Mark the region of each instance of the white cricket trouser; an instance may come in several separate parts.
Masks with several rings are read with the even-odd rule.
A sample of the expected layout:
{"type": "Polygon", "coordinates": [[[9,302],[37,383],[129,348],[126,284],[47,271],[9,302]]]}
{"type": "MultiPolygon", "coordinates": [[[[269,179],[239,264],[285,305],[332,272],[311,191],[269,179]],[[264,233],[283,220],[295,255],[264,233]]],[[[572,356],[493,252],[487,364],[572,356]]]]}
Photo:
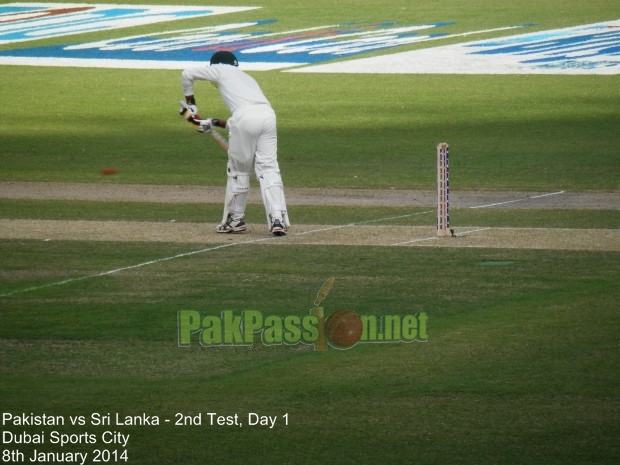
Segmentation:
{"type": "MultiPolygon", "coordinates": [[[[263,104],[245,106],[237,111],[228,121],[229,129],[228,176],[249,176],[253,164],[256,176],[260,179],[264,173],[270,173],[269,178],[276,176],[278,185],[273,187],[278,192],[273,192],[273,196],[265,197],[263,188],[263,195],[267,217],[280,217],[280,210],[286,211],[286,207],[277,158],[277,137],[276,116],[271,106],[263,104]]],[[[227,208],[233,213],[240,214],[245,210],[246,195],[237,196],[227,208]]]]}
{"type": "Polygon", "coordinates": [[[277,156],[277,141],[276,116],[271,106],[264,105],[252,105],[241,108],[228,120],[229,128],[229,157],[231,164],[231,168],[234,172],[250,174],[254,163],[257,175],[264,171],[279,171],[277,156]]]}

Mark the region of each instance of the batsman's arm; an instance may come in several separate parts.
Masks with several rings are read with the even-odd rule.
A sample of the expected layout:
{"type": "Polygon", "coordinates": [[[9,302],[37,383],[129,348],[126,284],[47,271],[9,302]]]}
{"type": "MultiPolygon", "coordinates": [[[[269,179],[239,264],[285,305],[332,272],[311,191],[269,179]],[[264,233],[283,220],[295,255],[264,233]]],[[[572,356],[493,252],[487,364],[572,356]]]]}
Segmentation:
{"type": "Polygon", "coordinates": [[[188,101],[184,102],[180,102],[181,107],[179,113],[183,117],[191,124],[192,124],[197,131],[209,133],[215,142],[226,152],[228,152],[229,145],[226,139],[212,127],[218,127],[224,129],[227,127],[227,120],[222,119],[210,118],[204,120],[193,110],[192,105],[195,109],[195,104],[193,104],[188,101]]]}
{"type": "Polygon", "coordinates": [[[227,125],[227,120],[212,118],[211,121],[211,125],[217,127],[224,129],[226,129],[227,125]]]}
{"type": "Polygon", "coordinates": [[[202,66],[185,69],[181,72],[181,85],[184,97],[194,97],[194,81],[199,80],[207,80],[213,82],[218,82],[218,74],[211,66],[202,66]]]}

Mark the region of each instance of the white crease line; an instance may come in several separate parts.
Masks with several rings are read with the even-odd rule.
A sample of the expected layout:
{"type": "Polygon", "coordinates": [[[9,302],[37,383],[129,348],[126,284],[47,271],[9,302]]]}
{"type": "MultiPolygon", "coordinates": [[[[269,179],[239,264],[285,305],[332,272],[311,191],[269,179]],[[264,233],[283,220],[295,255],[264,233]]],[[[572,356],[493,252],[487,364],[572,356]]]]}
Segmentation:
{"type": "MultiPolygon", "coordinates": [[[[70,278],[65,280],[27,288],[15,290],[4,294],[0,294],[0,297],[8,297],[18,294],[71,283],[94,278],[101,277],[132,269],[138,268],[192,255],[220,249],[240,244],[244,242],[239,243],[225,244],[195,251],[182,253],[176,255],[153,260],[134,265],[128,266],[91,275],[88,275],[74,278],[70,278]]],[[[260,239],[252,242],[258,242],[266,239],[260,239]]]]}
{"type": "MultiPolygon", "coordinates": [[[[257,239],[220,245],[175,255],[115,269],[95,274],[78,277],[32,287],[22,289],[18,289],[4,294],[0,294],[0,297],[9,297],[14,295],[48,288],[96,278],[114,274],[124,271],[135,269],[168,261],[180,258],[213,251],[225,248],[241,245],[252,244],[273,240],[284,239],[272,236],[257,239]]],[[[373,222],[384,221],[414,216],[433,212],[433,210],[429,211],[419,212],[409,214],[372,220],[368,220],[350,224],[333,226],[294,234],[291,234],[292,237],[305,235],[354,226],[373,222]]]]}
{"type": "MultiPolygon", "coordinates": [[[[475,209],[484,208],[519,202],[527,200],[534,199],[542,198],[550,196],[559,195],[564,193],[567,191],[558,191],[556,192],[541,194],[524,198],[484,205],[478,206],[468,207],[471,209],[475,209]]],[[[392,244],[392,246],[396,246],[409,244],[426,241],[435,240],[439,238],[435,236],[431,237],[416,239],[409,241],[392,244]]],[[[487,230],[492,228],[483,228],[478,230],[467,231],[462,233],[456,234],[456,237],[462,236],[464,235],[487,230]]]]}
{"type": "Polygon", "coordinates": [[[419,212],[391,217],[376,219],[372,220],[368,220],[356,223],[352,223],[351,226],[366,224],[375,222],[392,220],[396,219],[400,219],[408,217],[416,216],[424,214],[433,213],[436,211],[434,210],[429,210],[427,211],[419,212]]]}
{"type": "Polygon", "coordinates": [[[395,216],[369,220],[366,220],[354,223],[350,223],[341,225],[336,225],[314,230],[302,232],[291,234],[292,237],[296,237],[320,232],[324,232],[343,228],[352,227],[375,222],[386,221],[405,218],[424,214],[433,213],[435,210],[430,210],[428,211],[419,212],[408,214],[395,216]]]}
{"type": "MultiPolygon", "coordinates": [[[[4,294],[0,294],[0,297],[9,297],[14,295],[67,284],[93,278],[101,277],[121,272],[188,256],[199,254],[239,245],[252,244],[280,238],[269,237],[221,245],[175,255],[145,262],[138,264],[107,271],[96,274],[67,279],[62,281],[16,290],[4,294]]],[[[434,212],[434,210],[429,210],[421,212],[358,222],[328,227],[294,234],[290,235],[294,237],[349,227],[376,222],[405,218],[434,212]]],[[[527,200],[561,194],[566,191],[559,191],[515,200],[480,206],[470,207],[471,208],[482,208],[527,200]]],[[[434,240],[438,237],[431,237],[429,238],[418,239],[391,245],[395,246],[424,241],[434,240]]],[[[461,233],[456,236],[458,236],[486,230],[491,228],[485,228],[461,233]]]]}
{"type": "MultiPolygon", "coordinates": [[[[440,237],[434,236],[430,237],[423,238],[417,239],[416,239],[409,241],[392,244],[390,245],[394,246],[397,246],[427,241],[440,239],[440,237]]],[[[492,229],[490,228],[478,228],[480,229],[471,230],[456,234],[455,237],[460,237],[466,235],[484,231],[492,229]]]]}
{"type": "Polygon", "coordinates": [[[481,228],[456,234],[455,237],[458,237],[477,232],[487,231],[493,228],[488,227],[486,228],[481,228]]]}
{"type": "Polygon", "coordinates": [[[549,193],[518,199],[507,201],[490,204],[478,206],[468,207],[471,209],[475,209],[491,207],[524,201],[528,200],[563,194],[566,191],[559,191],[557,192],[549,193]]]}
{"type": "Polygon", "coordinates": [[[343,228],[347,227],[354,226],[354,224],[347,224],[345,225],[339,225],[313,230],[308,231],[292,234],[290,235],[294,237],[300,236],[321,232],[329,231],[343,228]]]}
{"type": "Polygon", "coordinates": [[[397,246],[409,244],[413,243],[427,241],[436,240],[439,238],[435,236],[434,236],[432,237],[431,237],[416,239],[409,241],[392,244],[390,245],[393,246],[397,246]]]}

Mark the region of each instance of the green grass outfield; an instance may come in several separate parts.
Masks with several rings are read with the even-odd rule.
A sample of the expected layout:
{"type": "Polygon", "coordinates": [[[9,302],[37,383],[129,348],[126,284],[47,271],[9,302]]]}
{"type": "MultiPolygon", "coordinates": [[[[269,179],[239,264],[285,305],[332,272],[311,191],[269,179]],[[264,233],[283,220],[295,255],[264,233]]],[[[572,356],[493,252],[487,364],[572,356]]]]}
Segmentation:
{"type": "MultiPolygon", "coordinates": [[[[620,253],[611,251],[414,247],[288,243],[252,236],[247,244],[225,244],[216,235],[204,244],[114,241],[0,239],[0,414],[63,415],[65,426],[1,425],[3,463],[13,463],[11,452],[22,451],[28,460],[34,451],[88,452],[92,464],[95,450],[118,451],[105,462],[136,464],[616,464],[620,459],[619,289],[620,253]],[[359,344],[350,349],[316,353],[310,344],[264,346],[258,333],[252,346],[202,348],[196,334],[190,347],[178,347],[177,316],[180,310],[196,310],[204,316],[252,310],[279,317],[308,315],[321,285],[331,276],[335,285],[322,304],[327,315],[341,308],[375,316],[429,314],[427,342],[359,344]],[[158,426],[114,425],[116,416],[159,416],[158,426]],[[52,444],[55,433],[95,436],[95,443],[52,444]],[[228,417],[238,415],[244,426],[209,425],[209,412],[228,417]],[[248,425],[248,413],[278,417],[274,428],[248,425]],[[130,434],[127,445],[102,443],[106,431],[130,434]],[[45,435],[44,444],[6,439],[24,433],[45,435]],[[195,418],[202,414],[202,425],[175,426],[178,416],[195,418]],[[112,425],[92,425],[92,414],[110,415],[112,425]],[[85,425],[71,425],[69,416],[85,416],[85,425]]],[[[254,73],[278,112],[280,163],[287,188],[434,189],[436,143],[448,141],[451,148],[451,186],[459,191],[617,192],[620,154],[620,80],[618,76],[543,76],[319,75],[271,71],[254,73]]],[[[0,66],[0,181],[222,186],[225,160],[214,142],[190,130],[176,114],[180,93],[179,72],[0,66]],[[119,175],[101,177],[101,167],[117,166],[119,175]]],[[[349,21],[397,21],[403,25],[452,20],[451,33],[528,23],[526,32],[618,19],[617,7],[610,1],[356,1],[303,3],[276,1],[210,3],[233,5],[264,5],[263,9],[235,15],[235,20],[278,19],[270,28],[281,31],[349,21]]],[[[74,220],[205,223],[220,220],[221,198],[206,204],[0,199],[0,219],[63,220],[69,230],[74,220]]],[[[574,230],[618,230],[620,219],[616,205],[594,209],[453,209],[453,222],[460,227],[553,228],[567,236],[574,230]]],[[[295,205],[290,208],[294,225],[349,225],[391,217],[377,226],[433,226],[434,218],[427,208],[295,205]]],[[[160,30],[157,25],[56,39],[56,43],[87,41],[160,30]]],[[[226,116],[213,88],[198,87],[197,102],[219,116],[226,116]]],[[[249,205],[248,216],[254,224],[263,221],[262,207],[249,205]]],[[[175,23],[175,28],[204,26],[203,19],[175,23]]],[[[229,21],[214,16],[205,23],[229,21]]],[[[138,4],[181,3],[125,1],[138,4]]]]}
{"type": "MultiPolygon", "coordinates": [[[[466,189],[617,189],[619,164],[620,90],[617,76],[349,75],[289,73],[277,71],[256,73],[278,114],[280,161],[287,187],[430,188],[434,183],[434,147],[438,142],[449,141],[455,187],[466,189]]],[[[0,87],[2,151],[0,155],[1,179],[60,181],[101,181],[100,168],[113,165],[121,171],[114,182],[164,184],[221,184],[223,161],[216,145],[195,133],[177,115],[181,74],[175,71],[37,68],[2,66],[0,76],[4,85],[0,87]]],[[[341,2],[339,7],[320,2],[292,11],[281,2],[269,2],[267,9],[235,15],[236,20],[279,18],[269,30],[288,30],[336,21],[396,21],[403,24],[417,24],[434,21],[456,21],[447,30],[453,33],[519,24],[535,24],[522,32],[615,19],[618,12],[608,1],[581,3],[574,1],[528,2],[459,2],[412,2],[407,8],[397,1],[363,2],[341,2]]],[[[197,85],[198,104],[215,116],[227,117],[216,91],[207,83],[197,85]]],[[[97,40],[98,34],[64,37],[61,42],[97,40]]],[[[179,22],[178,28],[209,24],[209,20],[179,22]]],[[[109,34],[122,37],[130,34],[122,29],[109,34]]]]}

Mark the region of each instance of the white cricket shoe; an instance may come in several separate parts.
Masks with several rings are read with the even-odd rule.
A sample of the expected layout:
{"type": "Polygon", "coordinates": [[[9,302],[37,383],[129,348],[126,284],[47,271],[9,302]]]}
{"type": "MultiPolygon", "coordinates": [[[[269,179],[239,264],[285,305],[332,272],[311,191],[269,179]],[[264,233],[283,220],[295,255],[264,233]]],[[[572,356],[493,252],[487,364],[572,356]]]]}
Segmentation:
{"type": "Polygon", "coordinates": [[[217,226],[216,231],[218,233],[244,233],[247,229],[244,219],[244,217],[237,219],[233,219],[232,215],[229,214],[226,222],[221,224],[217,226]]]}
{"type": "Polygon", "coordinates": [[[280,219],[275,219],[272,224],[271,231],[274,236],[282,236],[286,235],[286,229],[283,225],[280,219]]]}

